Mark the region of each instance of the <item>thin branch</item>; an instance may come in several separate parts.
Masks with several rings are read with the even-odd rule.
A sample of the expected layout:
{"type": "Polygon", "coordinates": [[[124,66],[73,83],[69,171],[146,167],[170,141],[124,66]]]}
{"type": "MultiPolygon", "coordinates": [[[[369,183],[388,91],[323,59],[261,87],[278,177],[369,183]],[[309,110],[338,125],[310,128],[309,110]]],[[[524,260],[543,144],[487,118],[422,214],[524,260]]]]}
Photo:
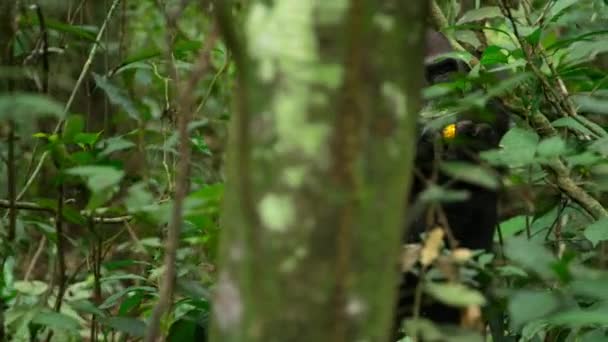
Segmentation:
{"type": "MultiPolygon", "coordinates": [[[[53,208],[41,206],[37,204],[32,202],[27,202],[19,201],[14,203],[14,207],[18,210],[23,210],[40,211],[52,213],[56,213],[58,211],[53,208]]],[[[92,218],[95,223],[110,224],[119,224],[130,221],[134,218],[130,215],[126,215],[113,217],[108,217],[93,215],[92,218]]],[[[11,204],[9,200],[0,199],[0,208],[10,208],[11,204]]],[[[81,211],[80,214],[87,217],[91,217],[91,213],[87,211],[81,211]]]]}
{"type": "Polygon", "coordinates": [[[183,203],[189,189],[189,169],[191,150],[188,132],[188,125],[191,120],[195,103],[194,96],[194,91],[198,83],[209,67],[209,55],[217,39],[217,34],[214,25],[213,30],[206,40],[205,45],[200,51],[190,77],[179,87],[180,100],[176,102],[179,106],[177,112],[178,118],[179,152],[180,156],[176,170],[176,182],[172,216],[168,226],[168,230],[165,247],[164,266],[165,271],[161,281],[159,299],[148,322],[144,342],[155,342],[159,334],[161,318],[171,305],[174,289],[176,274],[176,256],[181,232],[183,203]]]}
{"type": "MultiPolygon", "coordinates": [[[[91,48],[87,59],[84,64],[79,76],[67,102],[64,107],[63,116],[65,118],[71,107],[75,99],[76,95],[89,71],[102,38],[106,30],[108,24],[121,0],[114,0],[107,14],[105,19],[100,28],[95,40],[95,42],[91,48]]],[[[39,161],[35,169],[26,182],[22,190],[16,198],[18,200],[22,198],[37,177],[48,155],[48,151],[45,151],[41,156],[39,161]]],[[[58,133],[63,124],[64,119],[62,119],[57,124],[53,133],[58,133]]]]}
{"type": "MultiPolygon", "coordinates": [[[[559,158],[555,158],[543,167],[555,176],[555,183],[567,196],[581,206],[587,212],[596,219],[608,217],[608,211],[593,197],[577,184],[569,175],[569,170],[559,158]]],[[[556,136],[557,132],[548,119],[541,112],[537,112],[532,115],[532,122],[536,129],[542,136],[547,137],[556,136]]]]}

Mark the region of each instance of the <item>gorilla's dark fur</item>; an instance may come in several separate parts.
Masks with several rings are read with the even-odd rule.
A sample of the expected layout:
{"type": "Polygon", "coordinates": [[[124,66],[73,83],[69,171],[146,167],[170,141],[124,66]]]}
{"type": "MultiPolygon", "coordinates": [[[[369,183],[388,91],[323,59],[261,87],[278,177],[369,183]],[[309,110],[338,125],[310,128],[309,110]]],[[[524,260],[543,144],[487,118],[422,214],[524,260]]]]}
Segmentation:
{"type": "MultiPolygon", "coordinates": [[[[414,166],[416,170],[410,195],[410,215],[412,219],[408,221],[408,233],[404,239],[404,243],[418,243],[422,233],[442,224],[436,220],[429,222],[425,206],[414,206],[417,196],[424,191],[433,174],[437,175],[435,183],[442,186],[448,183],[451,190],[466,190],[469,195],[468,199],[459,202],[445,203],[441,205],[449,227],[449,231],[460,247],[476,250],[491,250],[495,229],[498,219],[497,207],[498,195],[496,191],[455,180],[437,170],[438,160],[447,161],[460,161],[478,163],[479,152],[490,149],[497,148],[500,140],[509,127],[509,115],[498,100],[491,100],[483,111],[459,113],[454,123],[456,139],[448,143],[444,140],[440,131],[424,128],[419,134],[416,157],[414,166]]],[[[468,67],[462,61],[452,58],[435,58],[451,50],[449,42],[442,34],[429,30],[426,39],[427,43],[425,69],[427,86],[448,81],[457,74],[468,71],[468,67]]],[[[414,299],[414,291],[419,280],[413,273],[404,273],[399,289],[399,296],[395,316],[393,340],[400,337],[399,329],[404,318],[411,317],[414,299]]],[[[434,302],[422,305],[420,314],[425,318],[437,323],[458,324],[460,320],[460,310],[434,302]]]]}

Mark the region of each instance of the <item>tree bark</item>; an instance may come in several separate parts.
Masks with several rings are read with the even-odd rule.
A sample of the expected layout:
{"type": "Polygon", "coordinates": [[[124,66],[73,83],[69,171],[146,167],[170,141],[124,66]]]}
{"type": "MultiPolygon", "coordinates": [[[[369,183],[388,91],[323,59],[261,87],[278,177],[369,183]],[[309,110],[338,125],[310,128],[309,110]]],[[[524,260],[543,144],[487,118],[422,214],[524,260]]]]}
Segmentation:
{"type": "Polygon", "coordinates": [[[422,47],[428,1],[359,0],[341,1],[261,0],[248,3],[243,23],[237,23],[228,1],[218,1],[218,18],[226,43],[232,51],[238,71],[227,164],[228,179],[223,213],[219,279],[216,289],[212,335],[213,341],[388,341],[396,290],[404,204],[409,187],[415,139],[415,120],[419,107],[422,82],[422,47]]]}

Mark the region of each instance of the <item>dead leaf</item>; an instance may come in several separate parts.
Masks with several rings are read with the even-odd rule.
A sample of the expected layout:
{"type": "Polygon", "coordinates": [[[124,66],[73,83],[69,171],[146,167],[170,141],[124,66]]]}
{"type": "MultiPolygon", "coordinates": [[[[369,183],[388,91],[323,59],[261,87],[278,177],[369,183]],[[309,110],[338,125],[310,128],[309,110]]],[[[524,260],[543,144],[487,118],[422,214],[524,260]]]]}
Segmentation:
{"type": "Polygon", "coordinates": [[[443,243],[443,238],[445,234],[441,227],[437,227],[430,231],[428,235],[423,248],[421,252],[421,263],[423,266],[427,266],[433,263],[433,262],[438,256],[443,243]]]}

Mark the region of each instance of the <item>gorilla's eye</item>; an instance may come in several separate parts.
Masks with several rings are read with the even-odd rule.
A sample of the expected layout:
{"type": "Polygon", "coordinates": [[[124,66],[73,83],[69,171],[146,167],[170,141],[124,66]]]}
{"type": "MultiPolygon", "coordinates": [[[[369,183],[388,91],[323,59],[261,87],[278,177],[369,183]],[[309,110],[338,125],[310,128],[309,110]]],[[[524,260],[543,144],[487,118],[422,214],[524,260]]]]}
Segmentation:
{"type": "Polygon", "coordinates": [[[456,124],[450,124],[443,128],[442,133],[442,137],[445,139],[452,139],[456,137],[456,133],[457,129],[456,124]]]}

